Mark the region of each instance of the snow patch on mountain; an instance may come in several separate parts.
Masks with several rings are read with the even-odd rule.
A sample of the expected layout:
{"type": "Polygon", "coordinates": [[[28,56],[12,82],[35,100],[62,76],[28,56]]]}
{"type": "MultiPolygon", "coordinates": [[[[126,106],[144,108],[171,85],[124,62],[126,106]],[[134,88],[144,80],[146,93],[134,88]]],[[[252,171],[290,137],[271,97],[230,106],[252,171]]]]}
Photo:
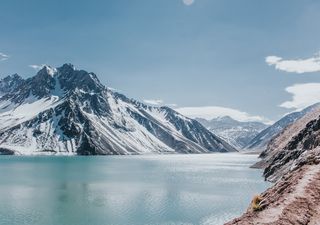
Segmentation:
{"type": "Polygon", "coordinates": [[[312,105],[300,111],[293,112],[286,115],[272,125],[268,127],[262,131],[254,138],[250,141],[246,147],[246,150],[255,151],[259,151],[261,152],[265,150],[270,141],[280,133],[287,127],[313,110],[318,108],[320,104],[318,103],[313,105],[312,105]]]}
{"type": "Polygon", "coordinates": [[[198,118],[196,119],[201,123],[208,129],[221,138],[233,146],[238,149],[242,149],[261,131],[267,127],[267,125],[263,123],[259,122],[244,122],[238,121],[228,116],[223,116],[225,117],[220,117],[209,120],[198,118]]]}
{"type": "Polygon", "coordinates": [[[46,66],[39,71],[35,76],[27,79],[14,79],[14,85],[8,85],[4,82],[4,93],[0,99],[0,153],[10,153],[30,155],[35,154],[61,154],[100,155],[129,154],[202,153],[237,151],[233,147],[209,131],[195,120],[187,118],[167,107],[151,107],[108,89],[102,85],[95,74],[76,69],[69,63],[57,68],[46,66]]]}

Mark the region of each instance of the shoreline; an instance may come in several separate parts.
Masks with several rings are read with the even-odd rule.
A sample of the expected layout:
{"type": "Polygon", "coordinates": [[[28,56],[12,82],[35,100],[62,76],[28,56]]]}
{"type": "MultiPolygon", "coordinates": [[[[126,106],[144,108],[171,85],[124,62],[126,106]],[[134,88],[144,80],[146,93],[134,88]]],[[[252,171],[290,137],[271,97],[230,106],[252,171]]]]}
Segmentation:
{"type": "MultiPolygon", "coordinates": [[[[110,154],[102,155],[104,154],[98,155],[82,155],[74,153],[48,153],[38,152],[40,153],[26,154],[0,154],[0,158],[1,156],[22,157],[107,157],[112,156],[112,157],[133,156],[179,156],[206,155],[213,155],[238,154],[242,154],[244,153],[240,152],[217,152],[197,153],[187,153],[189,154],[181,153],[170,153],[172,152],[158,154],[154,153],[146,154],[113,154],[115,155],[110,154]]],[[[257,155],[255,154],[245,154],[243,155],[257,155]]]]}
{"type": "Polygon", "coordinates": [[[290,225],[294,224],[305,225],[318,225],[320,220],[320,206],[318,203],[320,200],[320,164],[314,164],[310,165],[306,164],[298,169],[284,176],[271,187],[260,195],[262,199],[261,204],[261,210],[254,211],[250,205],[246,212],[241,216],[232,220],[224,225],[290,225]]]}

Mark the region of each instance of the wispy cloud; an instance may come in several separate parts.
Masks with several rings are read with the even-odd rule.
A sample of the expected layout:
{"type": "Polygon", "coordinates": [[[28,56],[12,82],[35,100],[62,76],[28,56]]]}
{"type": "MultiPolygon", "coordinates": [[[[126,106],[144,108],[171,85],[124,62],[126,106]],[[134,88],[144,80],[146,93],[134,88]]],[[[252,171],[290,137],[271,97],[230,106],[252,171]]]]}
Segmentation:
{"type": "Polygon", "coordinates": [[[122,90],[115,88],[111,87],[107,87],[108,89],[114,92],[124,92],[122,90]]]}
{"type": "Polygon", "coordinates": [[[174,108],[178,106],[177,104],[173,103],[168,103],[170,104],[166,104],[166,106],[174,108]]]}
{"type": "Polygon", "coordinates": [[[160,105],[164,103],[164,101],[160,99],[146,99],[142,101],[146,103],[148,104],[155,105],[160,105]]]}
{"type": "Polygon", "coordinates": [[[8,59],[9,57],[9,56],[5,54],[0,52],[0,61],[4,61],[8,59]]]}
{"type": "Polygon", "coordinates": [[[166,106],[174,108],[177,107],[177,104],[171,103],[165,103],[163,100],[159,99],[147,99],[143,100],[144,103],[156,106],[166,106]]]}
{"type": "Polygon", "coordinates": [[[286,88],[286,91],[291,94],[292,94],[292,99],[289,101],[283,102],[280,106],[285,108],[292,109],[300,110],[306,107],[316,103],[320,102],[320,83],[305,83],[303,84],[295,84],[286,88]]]}
{"type": "Polygon", "coordinates": [[[185,5],[189,6],[193,4],[194,2],[194,0],[182,0],[185,5]]]}
{"type": "Polygon", "coordinates": [[[43,64],[39,65],[30,65],[28,66],[36,70],[40,70],[41,69],[45,66],[46,66],[46,64],[43,64]]]}
{"type": "Polygon", "coordinates": [[[216,118],[227,116],[229,116],[234,119],[236,120],[245,122],[246,121],[257,121],[269,124],[273,122],[261,116],[254,116],[242,111],[235,109],[223,107],[215,106],[205,106],[201,107],[185,107],[174,109],[184,115],[189,117],[192,118],[201,118],[209,120],[216,118]]]}
{"type": "Polygon", "coordinates": [[[314,56],[310,58],[304,59],[300,59],[286,60],[280,57],[276,56],[267,56],[265,60],[267,64],[271,66],[275,66],[276,69],[279,70],[287,72],[297,73],[302,74],[300,73],[316,72],[320,71],[320,55],[319,53],[314,56]]]}

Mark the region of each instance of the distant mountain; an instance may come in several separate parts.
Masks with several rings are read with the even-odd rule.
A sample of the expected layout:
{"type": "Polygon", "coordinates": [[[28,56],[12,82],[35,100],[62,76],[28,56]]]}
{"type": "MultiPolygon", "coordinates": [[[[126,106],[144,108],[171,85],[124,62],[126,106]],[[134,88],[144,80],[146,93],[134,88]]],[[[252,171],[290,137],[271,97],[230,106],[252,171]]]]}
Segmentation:
{"type": "Polygon", "coordinates": [[[215,118],[211,120],[201,119],[203,118],[197,118],[198,121],[208,129],[231,145],[238,149],[241,149],[248,145],[249,142],[261,131],[267,127],[267,125],[263,123],[259,122],[242,122],[235,120],[228,116],[224,116],[226,117],[215,118]]]}
{"type": "Polygon", "coordinates": [[[187,118],[167,107],[154,107],[148,106],[109,89],[102,85],[95,74],[76,69],[70,64],[65,64],[57,69],[45,65],[35,76],[25,80],[16,75],[4,78],[0,82],[0,89],[3,93],[0,99],[0,151],[4,154],[64,154],[97,155],[168,153],[195,153],[228,152],[236,151],[233,147],[210,132],[197,121],[187,118]]]}
{"type": "Polygon", "coordinates": [[[319,103],[318,103],[304,109],[304,110],[297,112],[290,113],[279,120],[259,133],[254,139],[252,139],[246,147],[245,146],[246,150],[262,151],[265,150],[269,142],[285,128],[289,125],[291,124],[316,108],[320,105],[319,103]]]}

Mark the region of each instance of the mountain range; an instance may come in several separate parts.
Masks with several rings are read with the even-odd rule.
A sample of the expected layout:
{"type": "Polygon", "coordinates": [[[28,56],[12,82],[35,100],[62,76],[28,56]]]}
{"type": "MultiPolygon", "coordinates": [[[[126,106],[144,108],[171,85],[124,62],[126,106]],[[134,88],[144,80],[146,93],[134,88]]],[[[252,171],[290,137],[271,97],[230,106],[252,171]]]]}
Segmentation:
{"type": "Polygon", "coordinates": [[[167,107],[152,107],[113,91],[102,84],[94,73],[79,70],[69,63],[58,68],[44,66],[35,76],[25,79],[16,74],[3,78],[0,82],[0,153],[5,154],[68,154],[91,155],[146,154],[155,153],[159,154],[170,153],[195,153],[228,152],[237,151],[234,147],[212,133],[197,121],[188,118],[167,107]]]}
{"type": "Polygon", "coordinates": [[[258,135],[264,129],[269,126],[260,122],[241,122],[234,119],[228,116],[221,117],[215,118],[211,120],[207,120],[202,118],[197,118],[197,120],[208,129],[231,145],[238,149],[242,149],[248,145],[250,141],[258,135]]]}
{"type": "Polygon", "coordinates": [[[288,126],[304,116],[315,109],[320,105],[319,103],[312,105],[300,111],[293,112],[286,115],[272,125],[268,127],[262,131],[255,137],[249,142],[245,148],[245,150],[256,151],[261,152],[265,150],[266,150],[268,143],[280,133],[288,126]]]}

